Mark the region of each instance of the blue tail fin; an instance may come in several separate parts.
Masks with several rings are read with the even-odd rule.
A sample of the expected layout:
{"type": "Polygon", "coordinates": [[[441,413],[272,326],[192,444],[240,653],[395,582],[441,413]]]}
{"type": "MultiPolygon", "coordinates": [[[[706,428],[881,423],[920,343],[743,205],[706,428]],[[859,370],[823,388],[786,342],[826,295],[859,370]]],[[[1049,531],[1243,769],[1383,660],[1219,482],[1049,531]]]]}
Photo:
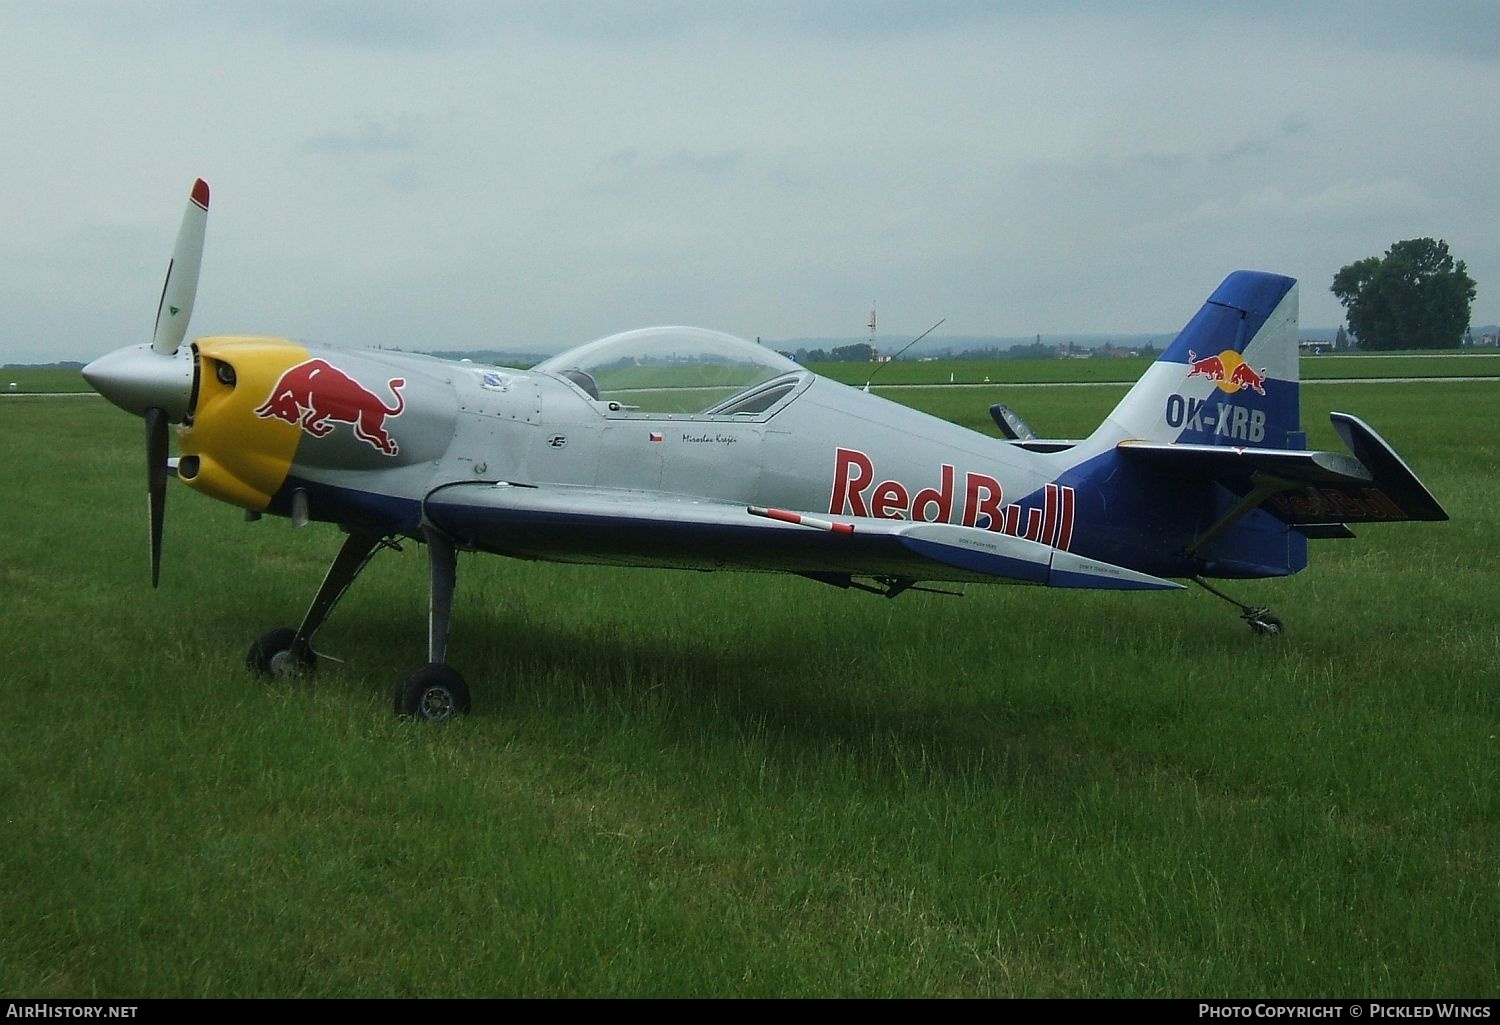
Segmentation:
{"type": "Polygon", "coordinates": [[[1251,478],[1258,450],[1303,450],[1298,363],[1298,297],[1295,279],[1268,273],[1238,270],[1227,277],[1083,446],[1083,461],[1059,482],[1077,487],[1079,494],[1097,494],[1116,529],[1094,536],[1081,528],[1075,550],[1162,576],[1273,576],[1296,572],[1306,564],[1306,537],[1262,509],[1239,508],[1252,487],[1251,478]],[[1249,469],[1231,465],[1226,482],[1224,462],[1240,459],[1249,469]]]}
{"type": "Polygon", "coordinates": [[[1099,429],[1117,439],[1301,450],[1298,354],[1298,294],[1295,279],[1263,272],[1241,271],[1230,273],[1099,429]]]}

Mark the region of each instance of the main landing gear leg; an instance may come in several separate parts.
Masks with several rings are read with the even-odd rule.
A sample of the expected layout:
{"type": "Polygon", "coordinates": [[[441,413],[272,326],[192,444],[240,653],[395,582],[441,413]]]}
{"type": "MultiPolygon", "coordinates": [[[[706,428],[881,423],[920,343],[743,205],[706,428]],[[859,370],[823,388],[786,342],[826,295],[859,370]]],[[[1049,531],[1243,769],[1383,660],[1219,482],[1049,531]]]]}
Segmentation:
{"type": "Polygon", "coordinates": [[[1283,625],[1280,619],[1271,613],[1269,607],[1245,605],[1209,584],[1202,577],[1192,577],[1193,581],[1214,595],[1234,605],[1240,609],[1242,619],[1247,622],[1253,632],[1258,634],[1272,636],[1280,635],[1283,631],[1283,625]]]}
{"type": "Polygon", "coordinates": [[[308,675],[315,669],[317,657],[311,646],[313,637],[346,591],[376,551],[382,546],[397,547],[393,541],[386,540],[381,534],[365,531],[351,530],[334,560],[300,625],[297,629],[281,628],[266,633],[250,647],[246,660],[250,669],[264,676],[280,677],[308,675]]]}
{"type": "Polygon", "coordinates": [[[429,556],[430,580],[428,664],[414,671],[395,689],[394,702],[396,714],[426,721],[441,722],[469,712],[471,707],[471,692],[462,677],[445,663],[451,608],[456,585],[456,551],[450,539],[429,527],[424,532],[429,556]]]}

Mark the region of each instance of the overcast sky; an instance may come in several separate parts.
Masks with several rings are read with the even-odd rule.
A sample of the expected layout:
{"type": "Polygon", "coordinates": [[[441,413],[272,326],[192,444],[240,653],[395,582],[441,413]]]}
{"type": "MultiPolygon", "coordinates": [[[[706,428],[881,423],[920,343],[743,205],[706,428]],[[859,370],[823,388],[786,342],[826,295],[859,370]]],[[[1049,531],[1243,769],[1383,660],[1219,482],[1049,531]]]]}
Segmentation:
{"type": "Polygon", "coordinates": [[[261,332],[326,342],[421,349],[500,348],[551,351],[632,326],[692,323],[751,337],[862,336],[872,300],[892,348],[946,316],[939,336],[1175,332],[1228,271],[1246,266],[1300,277],[1305,327],[1343,321],[1328,286],[1340,266],[1416,236],[1445,238],[1478,283],[1475,324],[1500,320],[1500,5],[1491,2],[1025,3],[403,2],[0,3],[0,363],[80,359],[149,339],[163,273],[191,182],[202,175],[214,190],[193,335],[261,332]]]}

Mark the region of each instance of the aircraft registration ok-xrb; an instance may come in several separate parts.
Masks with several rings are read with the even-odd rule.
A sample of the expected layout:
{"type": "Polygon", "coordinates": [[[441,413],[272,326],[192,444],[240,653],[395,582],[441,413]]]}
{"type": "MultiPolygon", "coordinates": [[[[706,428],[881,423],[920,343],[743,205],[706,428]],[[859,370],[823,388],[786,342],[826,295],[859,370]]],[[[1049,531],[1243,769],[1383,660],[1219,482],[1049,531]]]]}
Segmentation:
{"type": "Polygon", "coordinates": [[[429,660],[396,687],[397,712],[434,721],[469,711],[470,689],[445,660],[458,551],[486,552],[525,559],[713,570],[780,571],[893,597],[924,582],[992,582],[1128,590],[1181,588],[1188,578],[1238,606],[1253,630],[1278,634],[1282,625],[1267,609],[1239,604],[1206,581],[1294,574],[1307,564],[1307,540],[1351,537],[1350,523],[1447,519],[1440,505],[1385,441],[1354,415],[1330,414],[1350,454],[1308,451],[1300,428],[1297,289],[1293,278],[1247,270],[1231,273],[1096,431],[1081,441],[1043,441],[1003,405],[990,408],[1004,439],[983,435],[824,378],[759,345],[714,331],[674,327],[632,331],[591,342],[521,371],[404,353],[334,348],[257,335],[206,337],[184,346],[202,252],[210,190],[200,179],[193,188],[166,279],[153,342],[108,353],[83,370],[94,389],[146,422],[152,582],[158,582],[166,478],[258,514],[338,523],[348,535],[299,626],[267,632],[248,651],[250,667],[269,676],[312,671],[314,635],[375,551],[406,537],[425,544],[430,563],[429,660]],[[168,424],[176,424],[180,457],[168,459],[168,424]]]}

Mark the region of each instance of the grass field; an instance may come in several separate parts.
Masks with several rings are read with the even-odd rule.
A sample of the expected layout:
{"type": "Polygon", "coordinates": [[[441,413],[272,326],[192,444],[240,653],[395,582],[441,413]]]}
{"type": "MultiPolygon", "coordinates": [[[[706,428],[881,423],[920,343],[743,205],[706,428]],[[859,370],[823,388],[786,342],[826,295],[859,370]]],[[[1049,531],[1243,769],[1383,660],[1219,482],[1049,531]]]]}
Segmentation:
{"type": "MultiPolygon", "coordinates": [[[[1276,607],[1289,631],[1276,640],[1251,636],[1228,606],[1198,591],[1135,596],[975,586],[962,600],[914,593],[892,602],[783,577],[617,570],[464,559],[450,657],[476,688],[476,714],[439,730],[394,720],[389,689],[425,656],[426,563],[419,550],[380,556],[321,633],[319,646],[347,662],[323,667],[312,684],[265,686],[242,669],[243,652],[262,630],[296,622],[339,541],[331,528],[243,522],[237,511],[171,486],[161,590],[147,584],[141,423],[96,399],[0,399],[6,438],[0,744],[0,992],[21,997],[432,996],[1496,996],[1500,952],[1500,621],[1494,606],[1500,518],[1500,392],[1495,383],[1305,385],[1303,412],[1314,445],[1337,447],[1325,411],[1355,411],[1388,437],[1450,510],[1451,523],[1361,527],[1357,541],[1315,543],[1311,570],[1289,580],[1238,585],[1237,594],[1276,607]]],[[[985,407],[1002,396],[1047,435],[1085,434],[1124,389],[892,390],[891,396],[992,432],[985,407]]]]}
{"type": "Polygon", "coordinates": [[[0,370],[0,392],[26,394],[33,393],[86,392],[90,390],[78,370],[53,368],[23,367],[7,367],[0,370]]]}
{"type": "MultiPolygon", "coordinates": [[[[874,388],[900,384],[1051,383],[1134,383],[1152,360],[1145,358],[1111,359],[1026,359],[983,361],[903,361],[886,364],[882,370],[869,363],[833,363],[809,364],[816,372],[851,385],[862,386],[873,375],[874,388]]],[[[1476,354],[1459,353],[1325,356],[1304,357],[1299,361],[1302,380],[1363,379],[1406,377],[1500,377],[1500,353],[1491,352],[1476,354]]]]}
{"type": "MultiPolygon", "coordinates": [[[[1117,359],[1027,359],[984,361],[899,361],[882,366],[854,362],[809,364],[815,372],[850,385],[862,386],[874,373],[875,390],[894,385],[980,384],[1131,383],[1139,378],[1151,361],[1143,358],[1117,359]]],[[[1500,352],[1399,354],[1370,356],[1350,355],[1305,357],[1299,362],[1302,380],[1383,379],[1402,377],[1500,377],[1500,352]]],[[[0,369],[0,390],[8,390],[12,382],[20,393],[88,391],[87,385],[75,370],[18,367],[0,369]]],[[[607,388],[630,388],[630,373],[617,371],[610,382],[600,382],[607,388]]],[[[647,375],[653,380],[661,378],[659,369],[647,375]]],[[[693,384],[713,384],[718,382],[694,379],[693,384]]]]}

